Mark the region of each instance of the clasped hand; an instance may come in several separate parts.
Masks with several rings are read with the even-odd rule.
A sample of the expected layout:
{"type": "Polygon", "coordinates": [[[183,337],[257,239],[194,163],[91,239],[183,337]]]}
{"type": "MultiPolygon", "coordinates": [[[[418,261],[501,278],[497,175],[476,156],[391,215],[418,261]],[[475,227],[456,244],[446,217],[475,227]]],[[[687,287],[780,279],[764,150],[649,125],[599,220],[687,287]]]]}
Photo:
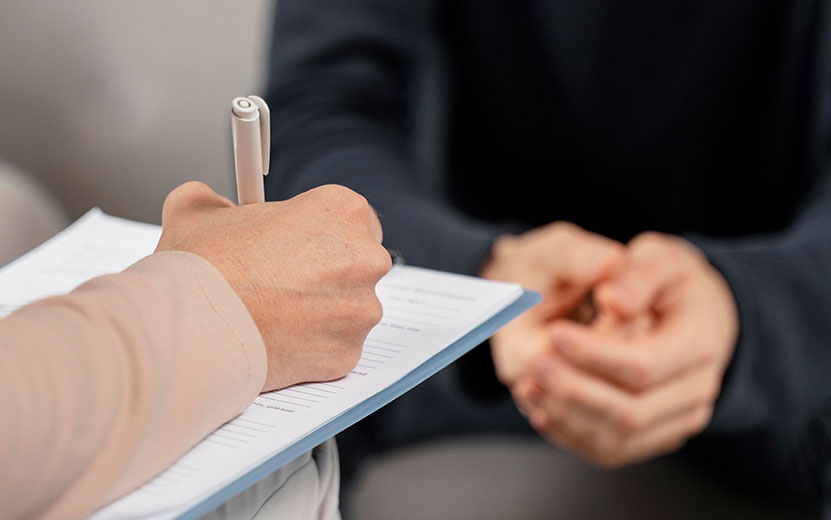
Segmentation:
{"type": "Polygon", "coordinates": [[[696,248],[678,237],[649,232],[636,237],[626,246],[566,223],[556,223],[518,236],[499,238],[481,274],[487,278],[517,282],[543,293],[543,303],[497,333],[490,342],[497,377],[509,387],[519,409],[527,416],[533,428],[551,442],[603,467],[618,467],[674,451],[708,425],[738,334],[737,308],[727,282],[696,248]],[[583,308],[591,295],[595,316],[587,316],[583,308]]]}

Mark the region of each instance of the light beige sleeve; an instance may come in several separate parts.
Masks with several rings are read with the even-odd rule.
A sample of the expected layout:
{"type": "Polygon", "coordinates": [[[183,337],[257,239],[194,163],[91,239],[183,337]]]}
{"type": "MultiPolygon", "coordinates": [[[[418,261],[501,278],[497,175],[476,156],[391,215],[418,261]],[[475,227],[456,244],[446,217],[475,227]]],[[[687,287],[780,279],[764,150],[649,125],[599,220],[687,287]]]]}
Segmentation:
{"type": "Polygon", "coordinates": [[[211,431],[246,408],[262,388],[266,373],[266,353],[259,331],[239,297],[216,269],[201,257],[180,251],[153,254],[118,274],[100,277],[85,283],[70,294],[34,302],[0,321],[0,496],[0,509],[4,518],[78,518],[127,492],[160,472],[211,431]]]}

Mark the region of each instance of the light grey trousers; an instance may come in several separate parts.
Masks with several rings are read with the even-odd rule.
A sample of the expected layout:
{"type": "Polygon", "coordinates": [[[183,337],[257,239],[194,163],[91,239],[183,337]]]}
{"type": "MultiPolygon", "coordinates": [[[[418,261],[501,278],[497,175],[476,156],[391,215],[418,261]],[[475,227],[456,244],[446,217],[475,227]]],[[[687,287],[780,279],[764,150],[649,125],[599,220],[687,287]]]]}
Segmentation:
{"type": "Polygon", "coordinates": [[[340,482],[340,473],[336,443],[334,439],[330,439],[313,450],[300,456],[204,516],[202,520],[268,520],[275,519],[308,520],[341,520],[338,506],[340,482]]]}
{"type": "Polygon", "coordinates": [[[555,449],[540,439],[529,436],[490,436],[463,437],[416,445],[390,453],[365,469],[350,500],[344,506],[344,517],[357,520],[470,520],[493,519],[522,520],[653,520],[734,520],[746,518],[756,520],[808,520],[823,518],[817,506],[782,499],[746,494],[691,468],[661,459],[612,471],[596,469],[573,456],[555,449]]]}

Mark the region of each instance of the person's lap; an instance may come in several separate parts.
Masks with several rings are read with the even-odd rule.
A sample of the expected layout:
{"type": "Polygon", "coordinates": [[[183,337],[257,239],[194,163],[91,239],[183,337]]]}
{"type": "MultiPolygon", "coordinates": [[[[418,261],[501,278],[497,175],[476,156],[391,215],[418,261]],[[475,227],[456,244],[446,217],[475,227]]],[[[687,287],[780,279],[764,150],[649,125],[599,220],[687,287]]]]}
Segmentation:
{"type": "Polygon", "coordinates": [[[340,476],[337,448],[333,438],[309,452],[305,453],[204,516],[202,520],[258,520],[281,519],[340,520],[338,499],[340,476]]]}
{"type": "Polygon", "coordinates": [[[358,480],[344,517],[365,520],[396,518],[401,520],[426,518],[459,520],[489,518],[521,519],[526,520],[559,518],[608,519],[676,518],[680,519],[787,518],[792,519],[819,518],[819,512],[793,502],[760,496],[738,490],[711,476],[673,460],[661,459],[615,471],[605,471],[594,468],[568,454],[553,449],[541,440],[526,436],[462,437],[415,446],[390,453],[366,469],[358,480]]]}
{"type": "Polygon", "coordinates": [[[758,518],[819,518],[819,511],[788,500],[761,494],[692,464],[688,457],[672,456],[614,471],[599,470],[570,455],[557,450],[535,435],[507,395],[497,402],[483,403],[473,401],[461,390],[451,366],[338,437],[344,468],[341,501],[344,518],[358,520],[424,518],[442,519],[493,518],[732,518],[740,515],[758,518]]]}

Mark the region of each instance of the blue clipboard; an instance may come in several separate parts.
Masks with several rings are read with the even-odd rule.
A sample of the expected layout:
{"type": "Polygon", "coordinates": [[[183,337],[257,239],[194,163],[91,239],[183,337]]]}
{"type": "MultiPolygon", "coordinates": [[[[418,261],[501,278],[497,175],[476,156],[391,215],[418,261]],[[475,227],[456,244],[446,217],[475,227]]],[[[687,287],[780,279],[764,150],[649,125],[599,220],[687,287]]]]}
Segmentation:
{"type": "Polygon", "coordinates": [[[541,294],[526,290],[519,299],[466,335],[438,353],[389,387],[360,403],[297,441],[236,480],[177,517],[181,520],[197,519],[243,491],[292,460],[341,432],[402,395],[435,374],[484,341],[509,322],[541,301],[541,294]]]}

